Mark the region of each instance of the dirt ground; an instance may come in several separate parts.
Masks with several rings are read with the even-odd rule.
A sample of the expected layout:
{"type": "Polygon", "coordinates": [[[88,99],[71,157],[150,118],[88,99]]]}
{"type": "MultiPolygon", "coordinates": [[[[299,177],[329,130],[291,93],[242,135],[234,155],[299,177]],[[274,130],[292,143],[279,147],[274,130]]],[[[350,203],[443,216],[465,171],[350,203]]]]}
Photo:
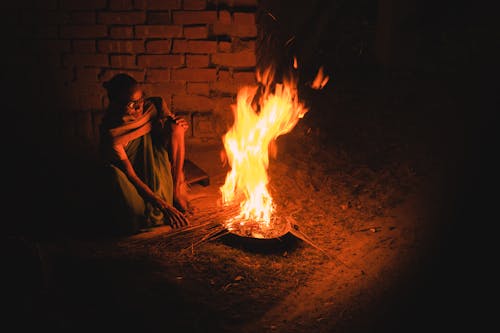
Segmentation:
{"type": "MultiPolygon", "coordinates": [[[[64,226],[86,222],[65,217],[63,226],[40,238],[21,237],[16,239],[17,253],[31,259],[30,271],[17,261],[17,271],[13,271],[18,305],[22,310],[14,317],[19,328],[27,326],[46,327],[52,331],[75,332],[103,331],[178,332],[402,332],[427,330],[432,321],[435,329],[449,327],[451,318],[440,309],[454,307],[450,289],[455,284],[446,267],[448,237],[443,236],[450,226],[454,191],[450,186],[460,173],[455,170],[457,141],[462,130],[458,121],[444,131],[442,126],[456,105],[454,91],[444,91],[440,81],[416,82],[403,74],[382,82],[366,80],[345,81],[321,92],[310,92],[306,97],[311,110],[292,132],[278,139],[278,156],[269,163],[270,189],[280,216],[288,218],[313,242],[298,241],[280,244],[273,253],[264,253],[225,242],[222,238],[191,247],[192,243],[180,244],[167,227],[158,227],[130,237],[95,237],[67,233],[64,226]],[[423,82],[426,86],[426,99],[422,99],[421,88],[423,82]]],[[[227,171],[218,161],[220,145],[208,143],[199,143],[188,147],[188,157],[210,174],[210,185],[194,184],[190,190],[198,197],[192,201],[193,212],[188,215],[193,224],[217,221],[221,211],[218,192],[227,171]]],[[[73,195],[86,186],[71,184],[73,195]]],[[[97,227],[90,234],[95,236],[100,233],[97,227]]]]}

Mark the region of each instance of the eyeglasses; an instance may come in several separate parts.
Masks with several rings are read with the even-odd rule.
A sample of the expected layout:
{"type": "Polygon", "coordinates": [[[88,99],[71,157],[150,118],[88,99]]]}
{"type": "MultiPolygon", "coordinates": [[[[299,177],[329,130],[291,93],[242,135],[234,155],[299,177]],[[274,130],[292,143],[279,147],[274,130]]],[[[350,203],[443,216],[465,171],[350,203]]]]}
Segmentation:
{"type": "Polygon", "coordinates": [[[144,94],[141,98],[135,101],[130,101],[125,105],[130,109],[138,109],[144,102],[145,98],[144,94]]]}

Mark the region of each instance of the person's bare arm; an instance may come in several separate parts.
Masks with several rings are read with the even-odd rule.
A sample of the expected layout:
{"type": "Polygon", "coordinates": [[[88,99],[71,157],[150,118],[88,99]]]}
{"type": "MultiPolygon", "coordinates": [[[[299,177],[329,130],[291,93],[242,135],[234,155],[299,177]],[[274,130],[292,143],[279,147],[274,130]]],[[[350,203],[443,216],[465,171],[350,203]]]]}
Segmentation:
{"type": "Polygon", "coordinates": [[[162,101],[159,118],[163,128],[167,123],[175,124],[187,129],[189,126],[188,122],[183,118],[179,116],[172,112],[166,103],[162,98],[162,101]]]}
{"type": "Polygon", "coordinates": [[[125,160],[121,160],[122,168],[129,179],[134,185],[143,199],[162,209],[162,211],[170,216],[172,220],[172,224],[176,227],[186,226],[188,222],[182,213],[175,208],[153,192],[148,185],[143,182],[137,175],[131,163],[128,159],[123,159],[125,160]]]}

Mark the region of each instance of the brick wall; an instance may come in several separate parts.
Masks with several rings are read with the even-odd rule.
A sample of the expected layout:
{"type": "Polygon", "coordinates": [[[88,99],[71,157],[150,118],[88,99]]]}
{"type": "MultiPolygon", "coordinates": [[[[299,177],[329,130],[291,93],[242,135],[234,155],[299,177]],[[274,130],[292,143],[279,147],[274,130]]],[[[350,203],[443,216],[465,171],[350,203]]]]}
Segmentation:
{"type": "Polygon", "coordinates": [[[36,40],[41,66],[46,66],[52,87],[57,91],[59,108],[65,137],[97,143],[97,127],[107,103],[102,83],[118,73],[127,72],[142,83],[147,94],[163,96],[172,110],[185,116],[191,124],[188,140],[207,140],[220,138],[225,130],[233,101],[239,86],[253,82],[256,62],[255,47],[257,33],[256,18],[257,0],[61,0],[32,1],[35,6],[20,8],[13,19],[23,38],[36,40]]]}

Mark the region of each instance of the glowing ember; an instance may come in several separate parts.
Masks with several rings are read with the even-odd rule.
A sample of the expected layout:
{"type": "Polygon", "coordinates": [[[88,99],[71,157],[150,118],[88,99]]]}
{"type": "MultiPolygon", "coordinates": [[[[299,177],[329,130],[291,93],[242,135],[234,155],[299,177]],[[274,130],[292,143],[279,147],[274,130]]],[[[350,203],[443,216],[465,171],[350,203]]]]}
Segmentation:
{"type": "Polygon", "coordinates": [[[320,67],[316,76],[311,85],[312,88],[317,89],[322,89],[326,84],[329,80],[329,76],[325,76],[323,72],[323,67],[320,67]]]}
{"type": "MultiPolygon", "coordinates": [[[[291,131],[308,110],[299,100],[296,81],[292,79],[278,84],[273,85],[274,71],[270,68],[262,73],[257,72],[257,79],[261,84],[261,92],[257,86],[244,86],[238,92],[236,105],[231,105],[234,116],[234,124],[223,137],[223,141],[228,162],[231,167],[224,184],[220,189],[223,203],[227,205],[234,203],[240,203],[240,214],[226,221],[226,227],[231,230],[244,228],[254,230],[252,234],[256,237],[262,237],[256,225],[260,231],[268,231],[274,227],[273,223],[272,214],[275,208],[270,194],[267,187],[269,180],[267,172],[270,150],[275,153],[275,141],[277,137],[291,131]]],[[[321,80],[319,86],[313,88],[322,88],[328,79],[323,77],[321,68],[321,80]]]]}

